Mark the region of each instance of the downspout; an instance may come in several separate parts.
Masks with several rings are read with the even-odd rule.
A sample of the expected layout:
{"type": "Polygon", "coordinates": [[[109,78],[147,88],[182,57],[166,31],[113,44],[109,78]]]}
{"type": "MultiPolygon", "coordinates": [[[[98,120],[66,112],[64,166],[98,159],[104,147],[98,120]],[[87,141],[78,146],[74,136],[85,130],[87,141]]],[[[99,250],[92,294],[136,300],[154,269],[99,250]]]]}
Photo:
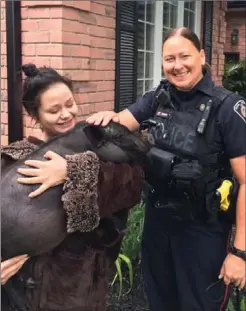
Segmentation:
{"type": "Polygon", "coordinates": [[[22,53],[21,48],[22,44],[21,39],[21,1],[8,0],[4,3],[6,3],[6,25],[7,59],[7,82],[8,92],[7,90],[8,98],[8,137],[9,143],[19,140],[23,139],[23,128],[22,105],[21,99],[22,79],[21,75],[22,57],[22,53]]]}

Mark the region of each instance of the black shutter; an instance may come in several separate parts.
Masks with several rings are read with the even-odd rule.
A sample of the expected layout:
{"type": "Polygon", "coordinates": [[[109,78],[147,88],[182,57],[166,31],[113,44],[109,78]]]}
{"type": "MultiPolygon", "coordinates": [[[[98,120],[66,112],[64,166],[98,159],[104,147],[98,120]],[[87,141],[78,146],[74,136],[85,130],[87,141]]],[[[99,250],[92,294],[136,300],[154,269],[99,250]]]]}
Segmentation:
{"type": "Polygon", "coordinates": [[[204,4],[204,16],[203,35],[203,47],[205,51],[206,58],[206,62],[210,64],[211,64],[212,56],[212,40],[213,30],[212,32],[213,24],[213,1],[205,1],[204,4]]]}
{"type": "Polygon", "coordinates": [[[116,65],[115,88],[115,111],[120,111],[126,108],[136,100],[137,82],[137,1],[116,1],[116,65]]]}

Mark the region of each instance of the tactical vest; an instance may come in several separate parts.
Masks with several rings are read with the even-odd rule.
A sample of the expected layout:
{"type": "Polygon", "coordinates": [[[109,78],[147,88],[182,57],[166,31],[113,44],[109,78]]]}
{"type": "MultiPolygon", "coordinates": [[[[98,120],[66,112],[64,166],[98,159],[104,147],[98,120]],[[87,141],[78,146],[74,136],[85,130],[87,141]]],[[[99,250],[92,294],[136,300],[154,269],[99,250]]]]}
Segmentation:
{"type": "Polygon", "coordinates": [[[170,211],[178,218],[189,220],[199,218],[214,220],[218,218],[218,205],[215,194],[216,190],[221,184],[224,179],[233,179],[231,168],[229,162],[222,149],[220,134],[216,126],[216,118],[220,107],[226,98],[233,93],[221,87],[214,86],[212,97],[207,96],[194,107],[185,111],[178,111],[172,103],[169,92],[169,83],[163,81],[157,89],[155,95],[152,105],[156,110],[155,117],[146,121],[141,125],[148,128],[148,134],[153,147],[149,155],[149,160],[151,164],[147,176],[152,187],[151,194],[162,199],[155,201],[155,206],[161,208],[165,208],[170,211]]]}

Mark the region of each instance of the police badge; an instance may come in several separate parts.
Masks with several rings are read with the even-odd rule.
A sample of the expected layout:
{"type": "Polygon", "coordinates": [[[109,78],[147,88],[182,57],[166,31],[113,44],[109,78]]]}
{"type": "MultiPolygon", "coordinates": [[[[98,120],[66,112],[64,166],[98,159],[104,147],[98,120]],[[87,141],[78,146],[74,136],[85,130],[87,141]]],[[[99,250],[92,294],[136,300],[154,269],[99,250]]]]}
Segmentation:
{"type": "Polygon", "coordinates": [[[244,100],[239,100],[234,106],[234,110],[244,121],[246,124],[246,104],[244,100]]]}

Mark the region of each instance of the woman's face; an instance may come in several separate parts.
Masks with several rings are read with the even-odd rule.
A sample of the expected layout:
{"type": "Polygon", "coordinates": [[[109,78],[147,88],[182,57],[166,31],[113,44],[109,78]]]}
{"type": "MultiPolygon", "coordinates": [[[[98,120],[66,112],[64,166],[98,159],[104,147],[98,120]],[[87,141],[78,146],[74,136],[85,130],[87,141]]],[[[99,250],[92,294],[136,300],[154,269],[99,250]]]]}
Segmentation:
{"type": "Polygon", "coordinates": [[[46,136],[49,137],[66,132],[74,127],[76,123],[76,116],[78,112],[78,107],[75,101],[72,93],[70,89],[63,83],[57,83],[50,86],[40,97],[40,106],[38,112],[39,122],[46,136]]]}
{"type": "Polygon", "coordinates": [[[202,67],[205,63],[205,57],[203,49],[199,52],[192,42],[185,38],[181,36],[175,36],[168,39],[163,45],[163,69],[165,77],[177,88],[181,90],[188,91],[192,89],[203,77],[202,67]]]}

